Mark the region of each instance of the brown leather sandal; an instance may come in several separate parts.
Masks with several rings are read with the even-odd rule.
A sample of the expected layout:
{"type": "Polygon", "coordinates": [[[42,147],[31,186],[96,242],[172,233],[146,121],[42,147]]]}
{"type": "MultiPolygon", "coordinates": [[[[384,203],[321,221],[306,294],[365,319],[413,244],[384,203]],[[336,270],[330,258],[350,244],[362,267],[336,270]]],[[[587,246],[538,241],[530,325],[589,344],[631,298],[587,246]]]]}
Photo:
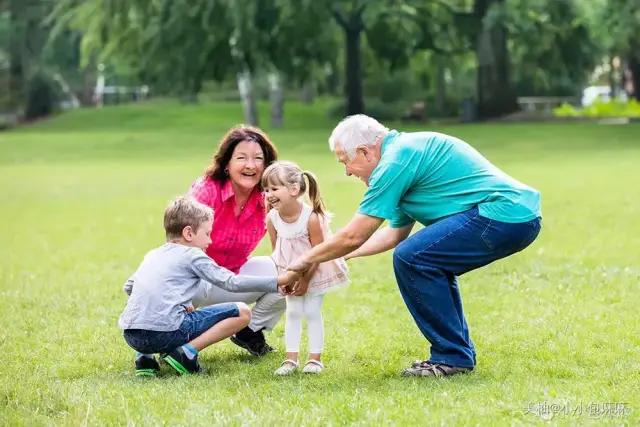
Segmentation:
{"type": "Polygon", "coordinates": [[[416,376],[425,377],[423,376],[441,377],[454,375],[460,373],[466,373],[471,371],[471,368],[457,367],[441,364],[433,364],[424,360],[421,364],[414,362],[410,368],[406,369],[402,372],[402,376],[416,376]]]}

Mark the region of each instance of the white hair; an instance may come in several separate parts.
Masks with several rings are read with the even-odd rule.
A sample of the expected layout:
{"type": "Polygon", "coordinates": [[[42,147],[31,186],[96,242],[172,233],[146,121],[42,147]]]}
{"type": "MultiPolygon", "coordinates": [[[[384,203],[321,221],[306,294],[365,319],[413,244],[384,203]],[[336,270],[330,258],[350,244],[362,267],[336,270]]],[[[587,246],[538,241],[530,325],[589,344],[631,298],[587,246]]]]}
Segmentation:
{"type": "Polygon", "coordinates": [[[358,147],[363,145],[370,146],[375,146],[378,140],[388,133],[389,129],[373,118],[362,114],[345,117],[334,129],[329,139],[330,150],[335,151],[337,144],[342,148],[349,159],[353,160],[358,147]]]}

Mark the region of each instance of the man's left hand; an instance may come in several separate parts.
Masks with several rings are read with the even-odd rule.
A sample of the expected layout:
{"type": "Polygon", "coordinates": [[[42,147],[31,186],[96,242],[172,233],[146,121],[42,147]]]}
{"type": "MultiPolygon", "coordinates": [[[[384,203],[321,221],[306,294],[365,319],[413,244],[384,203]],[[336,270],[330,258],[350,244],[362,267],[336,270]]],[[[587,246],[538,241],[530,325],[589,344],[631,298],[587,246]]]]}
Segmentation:
{"type": "Polygon", "coordinates": [[[307,261],[305,256],[302,256],[293,261],[292,263],[287,266],[287,270],[296,272],[300,274],[303,274],[311,268],[312,264],[308,261],[307,261]]]}

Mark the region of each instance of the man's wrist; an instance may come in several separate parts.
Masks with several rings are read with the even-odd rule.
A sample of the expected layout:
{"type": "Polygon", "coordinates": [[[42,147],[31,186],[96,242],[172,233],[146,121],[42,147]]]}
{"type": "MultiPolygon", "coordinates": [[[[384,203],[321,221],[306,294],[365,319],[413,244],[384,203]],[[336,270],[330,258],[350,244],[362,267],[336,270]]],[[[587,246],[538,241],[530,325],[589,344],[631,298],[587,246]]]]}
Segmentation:
{"type": "Polygon", "coordinates": [[[308,267],[310,267],[313,263],[309,253],[302,255],[301,260],[301,262],[305,264],[308,267]]]}

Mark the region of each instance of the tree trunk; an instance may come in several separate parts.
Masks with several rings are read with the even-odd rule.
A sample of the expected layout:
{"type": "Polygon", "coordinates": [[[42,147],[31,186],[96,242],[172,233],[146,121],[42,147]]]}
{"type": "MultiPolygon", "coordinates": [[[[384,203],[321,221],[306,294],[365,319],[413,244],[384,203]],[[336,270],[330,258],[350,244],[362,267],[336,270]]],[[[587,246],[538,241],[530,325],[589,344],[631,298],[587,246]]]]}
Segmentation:
{"type": "Polygon", "coordinates": [[[11,14],[10,27],[10,56],[9,79],[9,101],[12,109],[17,110],[23,102],[25,93],[24,92],[25,78],[24,57],[26,46],[26,35],[24,29],[24,9],[25,5],[23,0],[11,0],[9,5],[11,14]]]}
{"type": "Polygon", "coordinates": [[[436,60],[436,109],[439,115],[443,115],[445,108],[446,89],[445,74],[445,58],[441,55],[437,55],[436,60]]]}
{"type": "Polygon", "coordinates": [[[314,100],[315,93],[315,89],[313,81],[310,78],[309,80],[305,82],[302,88],[301,97],[301,102],[306,105],[310,105],[313,104],[314,100]]]}
{"type": "Polygon", "coordinates": [[[283,127],[283,118],[284,114],[283,110],[284,100],[284,93],[282,81],[279,72],[275,71],[268,75],[270,106],[271,107],[270,122],[271,126],[276,127],[283,127]]]}
{"type": "Polygon", "coordinates": [[[629,57],[628,63],[628,67],[630,71],[632,83],[633,93],[633,98],[640,102],[640,49],[633,51],[629,57]]]}
{"type": "Polygon", "coordinates": [[[199,94],[202,90],[204,73],[203,72],[199,72],[188,78],[186,80],[184,89],[180,92],[179,96],[181,101],[186,104],[197,104],[199,101],[199,94]]]}
{"type": "Polygon", "coordinates": [[[491,6],[498,7],[504,4],[504,0],[476,0],[476,15],[482,24],[476,40],[476,51],[478,64],[477,77],[478,115],[480,119],[486,119],[500,117],[515,112],[519,110],[515,91],[511,80],[509,55],[507,43],[507,31],[502,24],[496,23],[491,27],[483,20],[491,6]]]}
{"type": "Polygon", "coordinates": [[[616,74],[616,70],[614,66],[615,62],[614,59],[615,57],[612,53],[609,60],[609,76],[610,96],[611,100],[615,99],[617,95],[618,89],[616,74]]]}
{"type": "Polygon", "coordinates": [[[73,92],[64,78],[60,73],[56,73],[53,77],[54,80],[57,81],[66,97],[68,98],[69,106],[71,108],[78,108],[82,105],[74,92],[73,92]]]}
{"type": "Polygon", "coordinates": [[[105,84],[103,72],[104,71],[102,63],[101,65],[96,64],[96,58],[94,54],[90,59],[88,64],[84,69],[82,74],[83,80],[83,86],[79,98],[82,105],[87,106],[99,105],[101,108],[104,104],[104,98],[103,91],[105,84]],[[99,80],[99,74],[101,78],[99,80]]]}
{"type": "Polygon", "coordinates": [[[364,103],[362,84],[361,55],[361,34],[362,30],[360,26],[344,28],[346,44],[346,86],[347,108],[347,115],[359,114],[364,113],[365,108],[364,103]]]}
{"type": "Polygon", "coordinates": [[[237,83],[242,103],[245,122],[250,125],[258,126],[258,116],[256,103],[254,98],[251,71],[246,70],[237,74],[237,83]]]}
{"type": "Polygon", "coordinates": [[[204,73],[201,69],[193,78],[190,89],[190,96],[189,103],[198,103],[199,98],[199,94],[202,90],[204,79],[204,73]]]}
{"type": "Polygon", "coordinates": [[[627,91],[628,79],[627,75],[628,73],[628,67],[626,59],[621,57],[620,68],[620,89],[621,93],[622,93],[628,97],[631,94],[627,91]]]}

